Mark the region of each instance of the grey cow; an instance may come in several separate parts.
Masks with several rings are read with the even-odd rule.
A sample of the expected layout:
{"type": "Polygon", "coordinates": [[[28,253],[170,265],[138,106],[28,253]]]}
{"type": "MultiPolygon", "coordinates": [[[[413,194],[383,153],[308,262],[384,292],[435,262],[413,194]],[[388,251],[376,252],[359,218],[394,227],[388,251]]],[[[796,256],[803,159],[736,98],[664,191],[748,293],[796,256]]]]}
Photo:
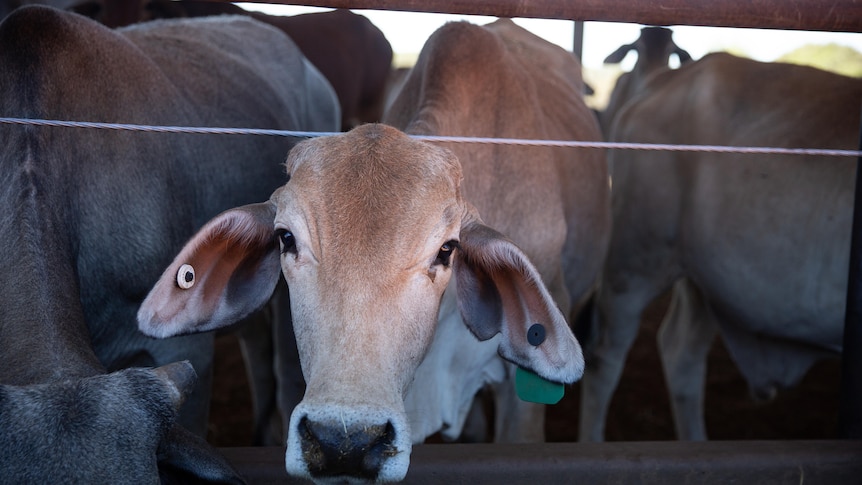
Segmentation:
{"type": "MultiPolygon", "coordinates": [[[[200,435],[205,429],[213,352],[211,334],[160,341],[139,334],[134,321],[138,306],[163,269],[195,229],[223,209],[265,197],[286,179],[281,162],[292,144],[290,140],[268,137],[150,133],[0,125],[0,215],[0,282],[4,291],[0,311],[0,383],[21,388],[45,386],[89,386],[95,376],[133,366],[155,366],[188,359],[200,378],[178,417],[181,424],[200,435]]],[[[161,125],[226,126],[335,131],[339,117],[337,101],[330,86],[283,33],[256,21],[238,17],[154,22],[114,31],[81,16],[35,5],[16,10],[0,24],[0,107],[3,116],[161,125]]],[[[87,412],[59,421],[96,442],[99,429],[82,425],[87,412]]],[[[177,426],[161,449],[179,449],[195,438],[177,426]]],[[[132,401],[146,401],[153,383],[150,376],[144,386],[133,384],[132,401]]],[[[121,376],[99,378],[97,387],[120,390],[121,376]]],[[[141,426],[117,433],[149,433],[142,419],[141,426]]],[[[114,482],[128,479],[127,470],[115,469],[114,482]]],[[[25,467],[43,467],[34,452],[25,467]]],[[[0,433],[20,433],[6,421],[0,433]]],[[[159,419],[168,419],[172,413],[158,411],[159,419]]],[[[140,454],[153,456],[151,448],[141,448],[140,454]]],[[[131,401],[126,413],[138,407],[131,401]]]]}
{"type": "MultiPolygon", "coordinates": [[[[754,396],[771,397],[780,389],[795,385],[815,361],[841,353],[856,162],[845,158],[799,155],[613,150],[610,154],[613,182],[613,234],[597,299],[601,324],[581,388],[580,439],[601,441],[609,405],[645,307],[670,288],[674,294],[657,338],[679,438],[701,440],[707,437],[703,415],[707,354],[716,335],[720,335],[754,396]]],[[[611,141],[648,143],[806,148],[854,149],[858,140],[862,81],[811,68],[781,63],[762,63],[717,52],[680,68],[655,75],[619,114],[610,137],[611,141]]]]}

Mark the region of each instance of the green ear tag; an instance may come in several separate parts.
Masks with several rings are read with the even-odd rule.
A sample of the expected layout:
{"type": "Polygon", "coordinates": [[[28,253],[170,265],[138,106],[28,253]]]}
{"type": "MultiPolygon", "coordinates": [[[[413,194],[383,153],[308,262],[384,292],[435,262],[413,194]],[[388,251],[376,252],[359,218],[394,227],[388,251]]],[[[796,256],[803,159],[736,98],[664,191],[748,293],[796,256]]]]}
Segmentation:
{"type": "Polygon", "coordinates": [[[520,399],[524,401],[545,404],[555,404],[559,402],[564,395],[565,389],[563,384],[552,382],[545,379],[531,371],[518,367],[515,376],[515,385],[517,394],[520,399]]]}

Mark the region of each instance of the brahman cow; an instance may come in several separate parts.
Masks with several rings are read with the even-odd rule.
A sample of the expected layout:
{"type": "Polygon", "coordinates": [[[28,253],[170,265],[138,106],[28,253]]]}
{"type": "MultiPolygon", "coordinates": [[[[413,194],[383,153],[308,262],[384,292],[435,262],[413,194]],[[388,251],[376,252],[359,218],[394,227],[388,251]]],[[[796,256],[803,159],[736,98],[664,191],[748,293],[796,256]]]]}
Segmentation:
{"type": "Polygon", "coordinates": [[[390,44],[384,35],[368,18],[344,9],[290,16],[269,15],[257,12],[249,12],[252,17],[281,29],[291,37],[303,53],[328,80],[338,96],[342,113],[341,130],[346,131],[363,123],[381,121],[384,111],[387,82],[392,66],[393,52],[390,44]]]}
{"type": "MultiPolygon", "coordinates": [[[[427,44],[383,120],[407,132],[422,135],[457,135],[555,140],[600,140],[601,135],[593,113],[585,106],[580,64],[573,55],[533,35],[506,19],[482,28],[458,23],[441,29],[427,44]]],[[[487,224],[510,237],[534,261],[565,316],[575,315],[592,289],[607,247],[610,223],[609,191],[605,158],[602,151],[451,143],[448,147],[466,164],[465,189],[487,224]]],[[[448,439],[459,437],[472,397],[485,383],[496,383],[495,440],[506,442],[544,441],[544,407],[522,401],[513,395],[512,368],[505,368],[489,346],[480,344],[467,337],[453,307],[444,305],[436,342],[417,374],[417,385],[407,397],[415,441],[441,430],[448,439]],[[459,363],[465,370],[440,371],[451,363],[465,360],[470,355],[470,363],[459,363]]]]}
{"type": "Polygon", "coordinates": [[[248,11],[237,5],[225,2],[182,0],[0,0],[0,19],[21,4],[40,3],[81,13],[113,28],[148,20],[223,15],[246,15],[279,28],[291,37],[303,53],[328,80],[338,96],[342,113],[341,129],[345,131],[362,123],[380,121],[384,111],[387,82],[392,66],[393,51],[390,44],[382,32],[365,17],[345,9],[289,16],[271,15],[254,11],[248,11]]]}
{"type": "MultiPolygon", "coordinates": [[[[608,406],[639,324],[641,312],[657,296],[674,286],[672,301],[659,333],[659,345],[679,438],[706,439],[702,407],[707,352],[718,330],[754,396],[770,397],[780,388],[794,385],[817,359],[841,353],[854,188],[855,159],[796,155],[614,150],[610,155],[613,183],[613,235],[598,297],[601,326],[597,346],[591,351],[582,387],[580,439],[602,440],[608,406]]],[[[641,92],[620,114],[610,139],[620,142],[809,148],[854,149],[858,140],[862,80],[789,64],[756,62],[723,54],[713,54],[677,70],[664,72],[650,80],[641,92]]]]}
{"type": "Polygon", "coordinates": [[[623,45],[604,59],[605,64],[620,64],[631,50],[637,53],[637,60],[631,71],[621,74],[617,80],[606,107],[598,116],[604,133],[610,133],[611,125],[616,115],[630,99],[634,97],[643,87],[654,73],[668,69],[671,56],[676,55],[681,66],[692,60],[689,53],[674,43],[672,30],[662,27],[643,27],[637,40],[630,44],[623,45]]]}
{"type": "Polygon", "coordinates": [[[80,14],[97,21],[111,28],[126,26],[139,21],[141,13],[141,0],[0,0],[0,19],[4,18],[15,9],[27,5],[43,5],[80,14]]]}
{"type": "MultiPolygon", "coordinates": [[[[138,317],[142,332],[161,337],[225,326],[264,303],[282,271],[288,283],[295,330],[308,390],[291,415],[285,465],[290,474],[320,479],[393,481],[405,477],[412,444],[442,428],[456,436],[474,395],[486,382],[501,382],[509,370],[497,354],[551,381],[569,383],[580,377],[582,353],[563,316],[590,290],[604,255],[610,221],[609,192],[605,159],[601,150],[573,151],[558,148],[451,145],[452,150],[418,141],[389,126],[368,123],[342,135],[304,141],[290,152],[286,166],[291,179],[266,202],[225,212],[208,223],[179,253],[142,305],[138,317]]],[[[457,22],[445,25],[430,37],[388,118],[411,134],[502,136],[553,139],[598,139],[598,125],[582,99],[579,65],[573,56],[503,19],[486,27],[457,22]]]]}
{"type": "MultiPolygon", "coordinates": [[[[154,366],[189,359],[200,379],[184,405],[178,422],[201,436],[206,429],[213,352],[212,335],[197,335],[164,341],[147,338],[138,332],[135,317],[139,305],[169,260],[196,229],[221,210],[265,197],[285,180],[281,161],[293,142],[276,137],[154,133],[1,124],[3,182],[0,194],[4,296],[0,314],[0,357],[5,363],[0,373],[0,383],[19,386],[61,385],[133,366],[154,366]],[[81,350],[89,344],[94,357],[81,350]]],[[[0,113],[9,117],[183,126],[248,127],[332,131],[337,128],[338,108],[332,88],[282,31],[244,17],[152,22],[114,31],[81,16],[41,6],[19,8],[0,23],[0,113]]],[[[72,411],[59,424],[78,425],[72,411]]],[[[157,441],[139,451],[154,460],[152,449],[157,441]]],[[[127,478],[122,469],[116,469],[117,481],[127,478]]],[[[141,420],[142,439],[150,428],[141,420]]]]}
{"type": "MultiPolygon", "coordinates": [[[[383,116],[387,80],[392,67],[392,46],[380,30],[365,17],[344,9],[296,15],[274,15],[246,10],[239,6],[228,3],[187,0],[140,0],[142,7],[141,20],[218,15],[245,15],[278,28],[291,37],[305,56],[326,78],[332,86],[341,105],[341,130],[346,131],[360,124],[378,122],[383,116]]],[[[119,11],[128,0],[105,0],[111,11],[119,11]]]]}
{"type": "MultiPolygon", "coordinates": [[[[234,4],[206,1],[142,0],[144,7],[144,18],[169,18],[232,14],[246,15],[279,28],[291,37],[303,53],[321,72],[334,88],[340,102],[342,118],[341,130],[346,131],[362,123],[380,121],[383,115],[387,82],[392,66],[393,51],[390,44],[382,32],[365,17],[345,9],[288,16],[272,15],[254,11],[247,11],[234,4]]],[[[109,0],[108,3],[125,3],[125,0],[109,0]]]]}

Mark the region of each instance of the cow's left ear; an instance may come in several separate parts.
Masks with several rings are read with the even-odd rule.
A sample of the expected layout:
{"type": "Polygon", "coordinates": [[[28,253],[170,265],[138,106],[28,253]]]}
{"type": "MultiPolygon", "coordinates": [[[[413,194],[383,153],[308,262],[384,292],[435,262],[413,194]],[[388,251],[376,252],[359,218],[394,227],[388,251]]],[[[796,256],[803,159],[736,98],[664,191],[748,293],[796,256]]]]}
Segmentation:
{"type": "Polygon", "coordinates": [[[142,304],[138,313],[138,328],[148,336],[162,338],[183,334],[213,330],[233,324],[264,305],[270,298],[281,274],[278,241],[272,228],[276,210],[274,203],[270,202],[251,204],[223,212],[210,221],[194,235],[164,272],[142,304]]]}
{"type": "Polygon", "coordinates": [[[480,340],[486,340],[501,332],[502,338],[498,351],[502,357],[553,382],[572,383],[583,375],[584,362],[581,348],[544,284],[539,273],[520,248],[496,231],[484,225],[476,218],[462,223],[459,247],[454,264],[459,309],[466,324],[480,340]]]}

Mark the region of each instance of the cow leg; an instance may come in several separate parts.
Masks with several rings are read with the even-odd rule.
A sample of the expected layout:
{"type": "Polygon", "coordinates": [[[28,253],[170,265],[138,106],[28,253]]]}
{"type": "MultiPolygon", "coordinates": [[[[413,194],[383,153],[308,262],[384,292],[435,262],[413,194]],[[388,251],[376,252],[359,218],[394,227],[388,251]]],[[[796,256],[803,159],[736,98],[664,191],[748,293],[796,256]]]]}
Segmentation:
{"type": "Polygon", "coordinates": [[[238,338],[251,391],[254,429],[252,441],[255,446],[269,446],[282,444],[282,426],[276,403],[276,377],[274,367],[273,331],[272,322],[273,314],[271,301],[266,307],[246,318],[240,327],[238,338]]]}
{"type": "Polygon", "coordinates": [[[717,332],[717,323],[706,307],[698,290],[690,281],[683,279],[675,284],[669,309],[661,325],[657,340],[666,380],[670,393],[674,419],[678,438],[684,440],[703,440],[707,439],[703,411],[707,359],[707,355],[717,332]]]}
{"type": "Polygon", "coordinates": [[[654,299],[670,286],[671,282],[648,280],[635,275],[630,275],[625,285],[601,284],[597,298],[599,324],[596,332],[595,343],[591,351],[587,352],[585,370],[581,386],[581,395],[579,429],[579,441],[600,441],[604,439],[605,424],[611,399],[621,377],[627,354],[637,335],[643,310],[654,299]]]}
{"type": "Polygon", "coordinates": [[[488,412],[488,406],[493,406],[493,390],[488,387],[480,390],[474,398],[466,418],[460,435],[457,442],[462,443],[486,443],[491,441],[489,421],[494,412],[488,412]]]}
{"type": "Polygon", "coordinates": [[[520,443],[541,442],[545,440],[544,426],[545,420],[545,405],[523,401],[517,396],[514,379],[516,366],[507,362],[507,378],[501,382],[493,384],[495,403],[495,427],[494,442],[501,443],[520,443]]]}

